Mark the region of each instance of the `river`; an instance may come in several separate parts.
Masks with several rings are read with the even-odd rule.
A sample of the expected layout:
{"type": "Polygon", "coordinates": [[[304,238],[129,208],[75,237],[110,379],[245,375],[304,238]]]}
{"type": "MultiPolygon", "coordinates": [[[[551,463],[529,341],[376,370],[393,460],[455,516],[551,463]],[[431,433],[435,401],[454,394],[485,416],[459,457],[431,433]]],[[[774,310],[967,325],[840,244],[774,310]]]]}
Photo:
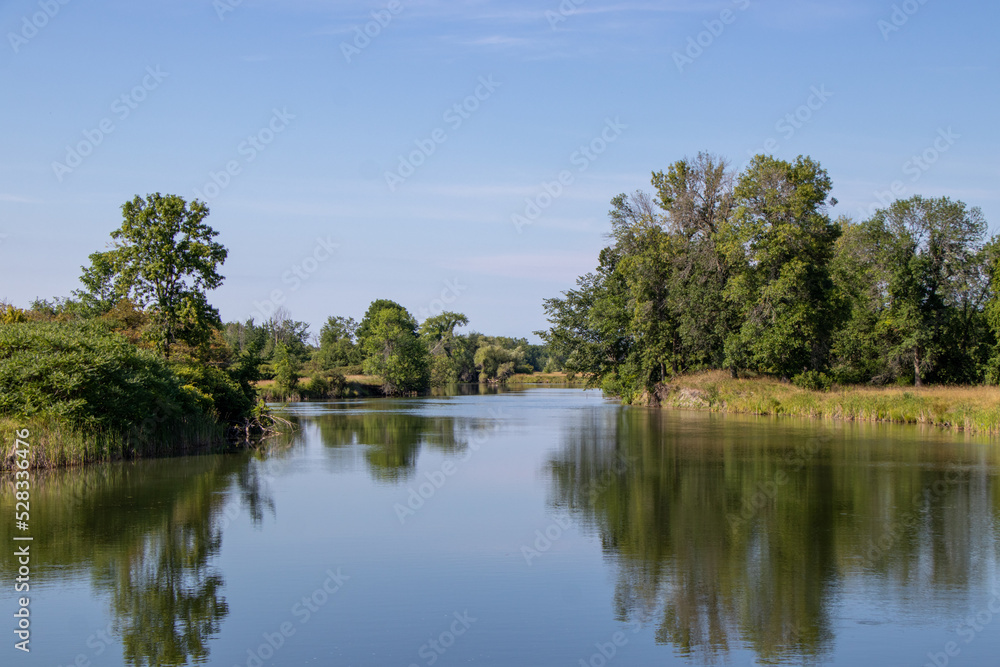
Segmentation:
{"type": "MultiPolygon", "coordinates": [[[[997,440],[915,427],[734,416],[622,407],[591,390],[541,388],[434,397],[290,404],[281,411],[298,429],[271,442],[266,452],[153,460],[35,474],[31,497],[30,654],[14,649],[17,561],[10,546],[0,560],[0,632],[4,665],[212,665],[253,667],[306,665],[415,666],[483,665],[552,666],[755,664],[909,665],[995,665],[1000,651],[1000,494],[997,440]]],[[[14,488],[9,478],[0,497],[0,537],[14,546],[14,488]]]]}

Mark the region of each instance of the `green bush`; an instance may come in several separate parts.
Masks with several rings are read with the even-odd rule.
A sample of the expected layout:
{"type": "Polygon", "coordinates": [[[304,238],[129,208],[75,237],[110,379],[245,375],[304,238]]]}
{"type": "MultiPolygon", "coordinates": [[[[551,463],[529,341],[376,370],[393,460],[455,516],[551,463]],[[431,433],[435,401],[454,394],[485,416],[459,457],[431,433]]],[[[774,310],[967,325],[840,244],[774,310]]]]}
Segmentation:
{"type": "Polygon", "coordinates": [[[812,390],[826,391],[830,389],[833,383],[832,379],[825,373],[812,370],[798,374],[791,379],[794,385],[803,389],[812,390]]]}
{"type": "Polygon", "coordinates": [[[189,365],[176,368],[176,372],[185,385],[191,385],[211,401],[210,415],[213,409],[219,420],[227,422],[240,421],[250,414],[254,406],[254,397],[246,393],[240,383],[223,370],[214,367],[189,365]]]}
{"type": "Polygon", "coordinates": [[[181,421],[200,404],[162,358],[152,352],[137,348],[99,322],[82,323],[20,323],[0,326],[0,416],[54,418],[76,429],[107,431],[134,434],[148,434],[161,430],[164,425],[181,421]]]}

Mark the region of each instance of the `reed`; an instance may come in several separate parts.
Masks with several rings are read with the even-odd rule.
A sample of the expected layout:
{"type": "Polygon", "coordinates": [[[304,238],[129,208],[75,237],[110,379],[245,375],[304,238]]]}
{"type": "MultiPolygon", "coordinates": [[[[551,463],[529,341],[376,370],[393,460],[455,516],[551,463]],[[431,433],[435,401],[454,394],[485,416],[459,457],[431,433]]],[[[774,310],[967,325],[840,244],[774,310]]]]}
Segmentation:
{"type": "Polygon", "coordinates": [[[806,390],[771,378],[731,378],[727,372],[711,371],[674,378],[670,383],[640,397],[637,402],[676,408],[702,409],[723,412],[765,415],[783,415],[870,422],[886,422],[930,425],[972,433],[1000,434],[1000,388],[985,386],[874,387],[868,386],[835,386],[827,391],[806,390]]]}

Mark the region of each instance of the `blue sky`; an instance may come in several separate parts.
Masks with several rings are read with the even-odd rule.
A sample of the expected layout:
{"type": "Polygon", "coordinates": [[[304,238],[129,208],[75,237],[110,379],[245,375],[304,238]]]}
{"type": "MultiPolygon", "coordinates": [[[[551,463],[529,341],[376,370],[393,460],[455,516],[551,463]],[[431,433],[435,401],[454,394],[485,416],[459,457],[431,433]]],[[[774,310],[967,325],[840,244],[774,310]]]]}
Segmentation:
{"type": "Polygon", "coordinates": [[[832,213],[857,216],[896,195],[947,195],[981,207],[995,232],[1000,219],[997,113],[1000,3],[981,1],[754,0],[627,2],[592,0],[492,1],[146,0],[5,0],[0,7],[0,122],[0,298],[25,307],[35,297],[65,296],[78,287],[79,268],[121,222],[120,206],[137,194],[159,192],[208,199],[211,223],[230,252],[224,285],[210,296],[225,320],[260,319],[277,301],[316,332],[328,315],[360,316],[373,298],[394,298],[421,318],[445,308],[468,314],[473,330],[520,337],[545,326],[542,300],[573,286],[576,276],[592,269],[606,240],[608,203],[615,194],[649,187],[650,172],[702,150],[725,156],[738,168],[756,151],[788,159],[807,153],[829,170],[839,204],[832,213]]]}

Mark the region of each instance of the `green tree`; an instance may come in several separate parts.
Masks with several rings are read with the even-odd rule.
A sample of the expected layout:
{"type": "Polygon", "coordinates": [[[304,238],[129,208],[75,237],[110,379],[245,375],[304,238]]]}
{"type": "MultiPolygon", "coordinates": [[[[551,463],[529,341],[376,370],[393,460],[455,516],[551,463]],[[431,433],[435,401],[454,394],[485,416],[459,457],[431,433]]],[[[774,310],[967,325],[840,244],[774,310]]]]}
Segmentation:
{"type": "Polygon", "coordinates": [[[827,366],[832,333],[837,323],[838,310],[832,300],[833,288],[829,266],[839,229],[825,213],[825,203],[832,184],[826,171],[810,158],[800,156],[793,164],[767,156],[756,156],[740,178],[734,194],[736,206],[733,221],[725,235],[724,248],[732,273],[725,290],[725,296],[738,315],[742,327],[726,336],[726,363],[733,371],[742,368],[788,377],[807,370],[822,370],[827,366]]]}
{"type": "Polygon", "coordinates": [[[299,362],[289,351],[287,347],[284,343],[279,342],[276,347],[274,353],[273,364],[275,376],[275,381],[277,388],[283,392],[288,393],[293,391],[297,388],[299,379],[299,362]]]}
{"type": "Polygon", "coordinates": [[[405,308],[397,302],[386,299],[377,299],[370,304],[357,328],[356,335],[356,339],[358,344],[364,352],[367,339],[372,335],[379,313],[385,309],[391,309],[397,311],[401,317],[403,313],[409,315],[405,308]]]}
{"type": "Polygon", "coordinates": [[[91,266],[83,268],[82,281],[87,289],[83,299],[103,308],[111,301],[129,298],[141,307],[151,307],[157,331],[158,342],[165,356],[169,356],[171,346],[179,339],[193,346],[207,344],[211,329],[220,325],[217,311],[207,302],[207,291],[217,288],[224,281],[218,270],[229,252],[213,239],[219,234],[203,221],[209,214],[208,207],[196,200],[189,205],[180,196],[155,193],[143,199],[138,196],[122,206],[124,221],[120,228],[112,232],[113,246],[112,250],[91,254],[91,266]]]}
{"type": "Polygon", "coordinates": [[[722,158],[700,152],[695,159],[685,158],[674,163],[667,171],[653,173],[652,184],[656,189],[659,207],[665,212],[667,228],[671,236],[670,310],[675,321],[678,341],[674,348],[674,364],[682,370],[724,367],[724,340],[734,326],[732,309],[723,297],[731,270],[720,245],[721,236],[730,226],[734,208],[734,176],[722,158]]]}
{"type": "Polygon", "coordinates": [[[358,323],[352,318],[346,317],[330,316],[320,331],[320,347],[316,357],[321,369],[328,370],[332,368],[359,364],[363,362],[362,352],[356,342],[358,323]]]}
{"type": "Polygon", "coordinates": [[[427,346],[417,337],[417,326],[415,320],[405,309],[391,301],[380,300],[373,303],[362,322],[362,327],[367,326],[362,348],[365,354],[364,373],[382,378],[383,390],[387,395],[424,390],[429,386],[430,372],[427,346]],[[386,304],[373,314],[372,307],[380,303],[386,304]]]}
{"type": "Polygon", "coordinates": [[[517,367],[525,362],[525,351],[521,346],[514,349],[506,348],[496,343],[487,343],[480,346],[475,354],[475,362],[479,371],[479,382],[484,383],[503,383],[517,371],[517,367]]]}
{"type": "Polygon", "coordinates": [[[989,348],[988,322],[984,312],[989,294],[988,253],[983,251],[987,224],[980,210],[950,199],[915,196],[876,211],[872,218],[851,228],[850,244],[842,245],[843,263],[852,275],[841,283],[856,281],[867,294],[863,300],[854,295],[848,332],[856,343],[878,350],[889,366],[882,373],[891,377],[911,379],[917,387],[929,379],[947,382],[970,382],[978,379],[989,348]]]}
{"type": "Polygon", "coordinates": [[[468,319],[464,314],[445,311],[438,315],[427,318],[420,326],[419,331],[421,337],[428,347],[430,358],[431,386],[442,386],[457,382],[459,378],[459,368],[453,356],[455,351],[456,339],[454,331],[456,327],[468,325],[468,319]]]}

